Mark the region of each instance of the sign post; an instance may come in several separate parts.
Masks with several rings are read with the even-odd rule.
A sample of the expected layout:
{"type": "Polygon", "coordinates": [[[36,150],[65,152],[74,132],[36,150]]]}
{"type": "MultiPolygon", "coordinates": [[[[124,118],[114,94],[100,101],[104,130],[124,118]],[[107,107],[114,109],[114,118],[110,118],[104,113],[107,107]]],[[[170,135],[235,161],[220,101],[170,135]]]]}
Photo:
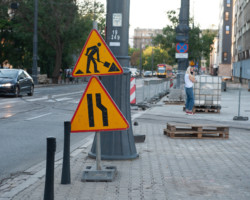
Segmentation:
{"type": "MultiPolygon", "coordinates": [[[[101,146],[101,131],[117,131],[114,133],[118,135],[118,131],[131,129],[128,122],[121,112],[118,107],[97,77],[93,76],[94,75],[102,76],[103,75],[123,75],[123,69],[110,50],[100,35],[97,30],[93,29],[90,34],[83,48],[72,73],[73,77],[78,77],[91,76],[87,86],[75,112],[71,121],[71,132],[96,132],[94,141],[96,154],[95,153],[96,161],[96,166],[87,166],[85,171],[83,172],[82,181],[112,181],[117,171],[115,166],[101,166],[101,158],[103,157],[101,154],[101,148],[105,149],[109,148],[104,145],[101,146]]],[[[118,26],[121,22],[122,17],[119,13],[114,15],[114,23],[118,26]]],[[[125,144],[128,148],[133,149],[133,144],[125,144]]],[[[118,145],[123,148],[123,143],[118,145]]],[[[111,147],[111,144],[107,145],[111,147]]],[[[126,136],[130,138],[132,137],[126,136]]]]}
{"type": "Polygon", "coordinates": [[[112,181],[117,173],[117,168],[114,166],[101,166],[101,142],[100,131],[121,130],[125,130],[129,128],[129,124],[113,100],[105,88],[96,76],[92,76],[88,84],[80,101],[71,121],[71,133],[84,132],[96,132],[96,167],[89,166],[88,165],[83,173],[82,180],[83,182],[88,181],[112,181]]]}
{"type": "Polygon", "coordinates": [[[96,133],[97,142],[96,149],[97,154],[96,159],[96,168],[97,170],[101,170],[101,147],[100,136],[100,132],[99,131],[97,132],[96,133]]]}

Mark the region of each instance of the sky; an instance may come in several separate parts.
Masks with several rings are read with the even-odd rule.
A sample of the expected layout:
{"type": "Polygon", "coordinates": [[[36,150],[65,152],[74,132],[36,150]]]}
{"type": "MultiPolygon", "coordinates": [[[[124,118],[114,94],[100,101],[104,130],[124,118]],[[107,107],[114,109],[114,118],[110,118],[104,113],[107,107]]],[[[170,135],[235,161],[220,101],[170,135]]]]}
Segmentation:
{"type": "MultiPolygon", "coordinates": [[[[181,0],[130,0],[130,33],[133,33],[133,30],[138,27],[141,28],[147,28],[160,29],[164,27],[169,23],[167,17],[166,12],[170,10],[175,10],[179,11],[180,6],[181,4],[181,0]]],[[[196,26],[199,24],[201,29],[211,28],[211,25],[214,24],[216,29],[218,27],[219,7],[219,0],[190,0],[190,17],[194,17],[196,26]]],[[[95,0],[105,4],[106,9],[106,0],[95,0]]]]}
{"type": "MultiPolygon", "coordinates": [[[[130,38],[129,42],[132,47],[133,41],[134,29],[138,28],[147,29],[161,29],[165,27],[170,23],[167,17],[167,11],[172,10],[176,10],[178,14],[181,6],[181,0],[130,0],[130,23],[129,38],[130,38]]],[[[218,29],[219,15],[219,6],[220,0],[190,0],[190,17],[194,17],[194,20],[196,27],[198,24],[201,29],[207,29],[209,28],[218,29]]],[[[106,9],[106,0],[95,0],[104,4],[106,9]]]]}

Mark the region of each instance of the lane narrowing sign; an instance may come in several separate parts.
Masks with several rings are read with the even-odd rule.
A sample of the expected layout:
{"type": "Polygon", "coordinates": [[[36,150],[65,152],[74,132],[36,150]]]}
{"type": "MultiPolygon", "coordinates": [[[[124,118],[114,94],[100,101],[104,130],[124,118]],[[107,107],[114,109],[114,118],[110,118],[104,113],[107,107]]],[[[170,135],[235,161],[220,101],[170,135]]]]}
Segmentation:
{"type": "Polygon", "coordinates": [[[71,121],[71,132],[89,132],[106,131],[121,130],[125,130],[129,128],[129,124],[113,100],[97,77],[93,76],[90,80],[80,101],[77,108],[71,121]]]}

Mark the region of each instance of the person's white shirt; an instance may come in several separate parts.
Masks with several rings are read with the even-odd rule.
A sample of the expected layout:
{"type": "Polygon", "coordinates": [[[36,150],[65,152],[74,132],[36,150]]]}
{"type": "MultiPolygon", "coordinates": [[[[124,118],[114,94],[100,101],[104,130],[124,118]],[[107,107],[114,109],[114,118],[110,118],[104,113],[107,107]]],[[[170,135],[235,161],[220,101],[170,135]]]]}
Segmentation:
{"type": "Polygon", "coordinates": [[[186,73],[185,76],[185,87],[188,88],[194,87],[193,86],[194,84],[193,83],[190,79],[189,76],[190,75],[186,73]]]}

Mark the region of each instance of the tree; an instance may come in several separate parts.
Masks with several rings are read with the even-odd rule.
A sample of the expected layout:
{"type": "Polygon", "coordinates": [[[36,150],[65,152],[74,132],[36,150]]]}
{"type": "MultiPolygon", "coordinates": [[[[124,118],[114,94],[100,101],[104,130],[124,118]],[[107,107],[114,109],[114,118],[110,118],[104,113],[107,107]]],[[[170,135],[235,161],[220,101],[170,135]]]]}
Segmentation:
{"type": "Polygon", "coordinates": [[[139,66],[140,52],[140,50],[138,49],[133,48],[129,48],[129,53],[128,53],[130,57],[131,57],[130,62],[132,66],[139,66]]]}
{"type": "Polygon", "coordinates": [[[217,31],[215,31],[205,30],[202,35],[201,41],[202,39],[202,45],[203,49],[202,50],[204,58],[208,61],[207,66],[209,66],[210,56],[211,51],[213,50],[212,45],[215,37],[217,33],[217,31]]]}
{"type": "Polygon", "coordinates": [[[195,61],[201,60],[202,54],[202,49],[203,49],[202,45],[202,41],[200,37],[201,31],[199,27],[193,27],[189,32],[189,48],[188,52],[189,60],[197,60],[195,61]]]}
{"type": "Polygon", "coordinates": [[[143,51],[144,59],[143,66],[145,70],[151,70],[152,68],[152,60],[153,58],[154,67],[153,65],[153,70],[156,70],[156,65],[162,63],[171,63],[171,57],[169,55],[167,50],[162,49],[158,47],[154,48],[155,47],[148,47],[143,51]],[[153,50],[153,54],[152,52],[153,50]]]}
{"type": "Polygon", "coordinates": [[[176,32],[175,30],[177,26],[179,21],[175,11],[171,10],[172,11],[167,11],[167,16],[171,24],[170,24],[163,28],[163,33],[162,35],[158,34],[157,36],[153,38],[153,43],[156,47],[157,44],[161,49],[163,49],[168,52],[169,58],[167,65],[168,64],[173,65],[176,63],[175,56],[175,52],[176,52],[175,48],[175,44],[176,32]]]}
{"type": "Polygon", "coordinates": [[[11,5],[9,1],[1,1],[0,4],[0,66],[4,61],[9,60],[10,64],[18,67],[23,67],[24,65],[24,61],[28,55],[27,50],[29,48],[27,44],[25,48],[25,45],[28,40],[25,39],[25,34],[26,36],[30,34],[29,32],[20,33],[15,30],[18,26],[18,21],[16,15],[16,11],[17,5],[15,9],[11,9],[11,5]]]}
{"type": "MultiPolygon", "coordinates": [[[[38,65],[41,69],[42,72],[46,72],[50,76],[52,73],[53,82],[56,84],[60,68],[70,68],[73,64],[73,55],[79,54],[92,28],[92,23],[94,16],[102,23],[104,22],[102,14],[104,13],[103,5],[99,3],[95,3],[95,5],[90,1],[86,1],[81,5],[77,5],[76,0],[45,0],[39,1],[38,20],[38,57],[39,55],[38,65]]],[[[33,27],[33,7],[34,9],[33,0],[21,1],[23,0],[17,0],[19,6],[15,13],[15,20],[13,24],[11,24],[12,35],[12,41],[9,43],[13,44],[23,51],[18,50],[21,58],[11,58],[12,63],[16,61],[22,63],[17,66],[32,68],[32,49],[33,27]]],[[[0,13],[4,15],[8,19],[7,8],[5,11],[0,13]]],[[[101,28],[104,28],[103,24],[101,24],[101,28]]],[[[6,52],[3,57],[6,58],[6,52]]],[[[1,55],[3,55],[2,50],[1,51],[1,55]]]]}
{"type": "MultiPolygon", "coordinates": [[[[190,28],[189,33],[189,43],[188,41],[189,48],[188,52],[189,56],[189,59],[192,60],[200,61],[202,56],[209,60],[209,55],[212,49],[211,48],[215,34],[211,32],[208,30],[202,32],[199,27],[194,25],[193,23],[193,19],[190,19],[190,24],[193,24],[192,28],[190,28]]],[[[153,38],[153,43],[166,51],[167,51],[168,55],[170,55],[171,60],[168,60],[168,64],[173,65],[176,63],[175,55],[176,51],[175,47],[176,45],[176,28],[179,22],[179,20],[177,16],[175,11],[167,11],[167,16],[171,24],[166,26],[163,30],[163,34],[161,35],[157,35],[157,36],[153,38]]]]}

